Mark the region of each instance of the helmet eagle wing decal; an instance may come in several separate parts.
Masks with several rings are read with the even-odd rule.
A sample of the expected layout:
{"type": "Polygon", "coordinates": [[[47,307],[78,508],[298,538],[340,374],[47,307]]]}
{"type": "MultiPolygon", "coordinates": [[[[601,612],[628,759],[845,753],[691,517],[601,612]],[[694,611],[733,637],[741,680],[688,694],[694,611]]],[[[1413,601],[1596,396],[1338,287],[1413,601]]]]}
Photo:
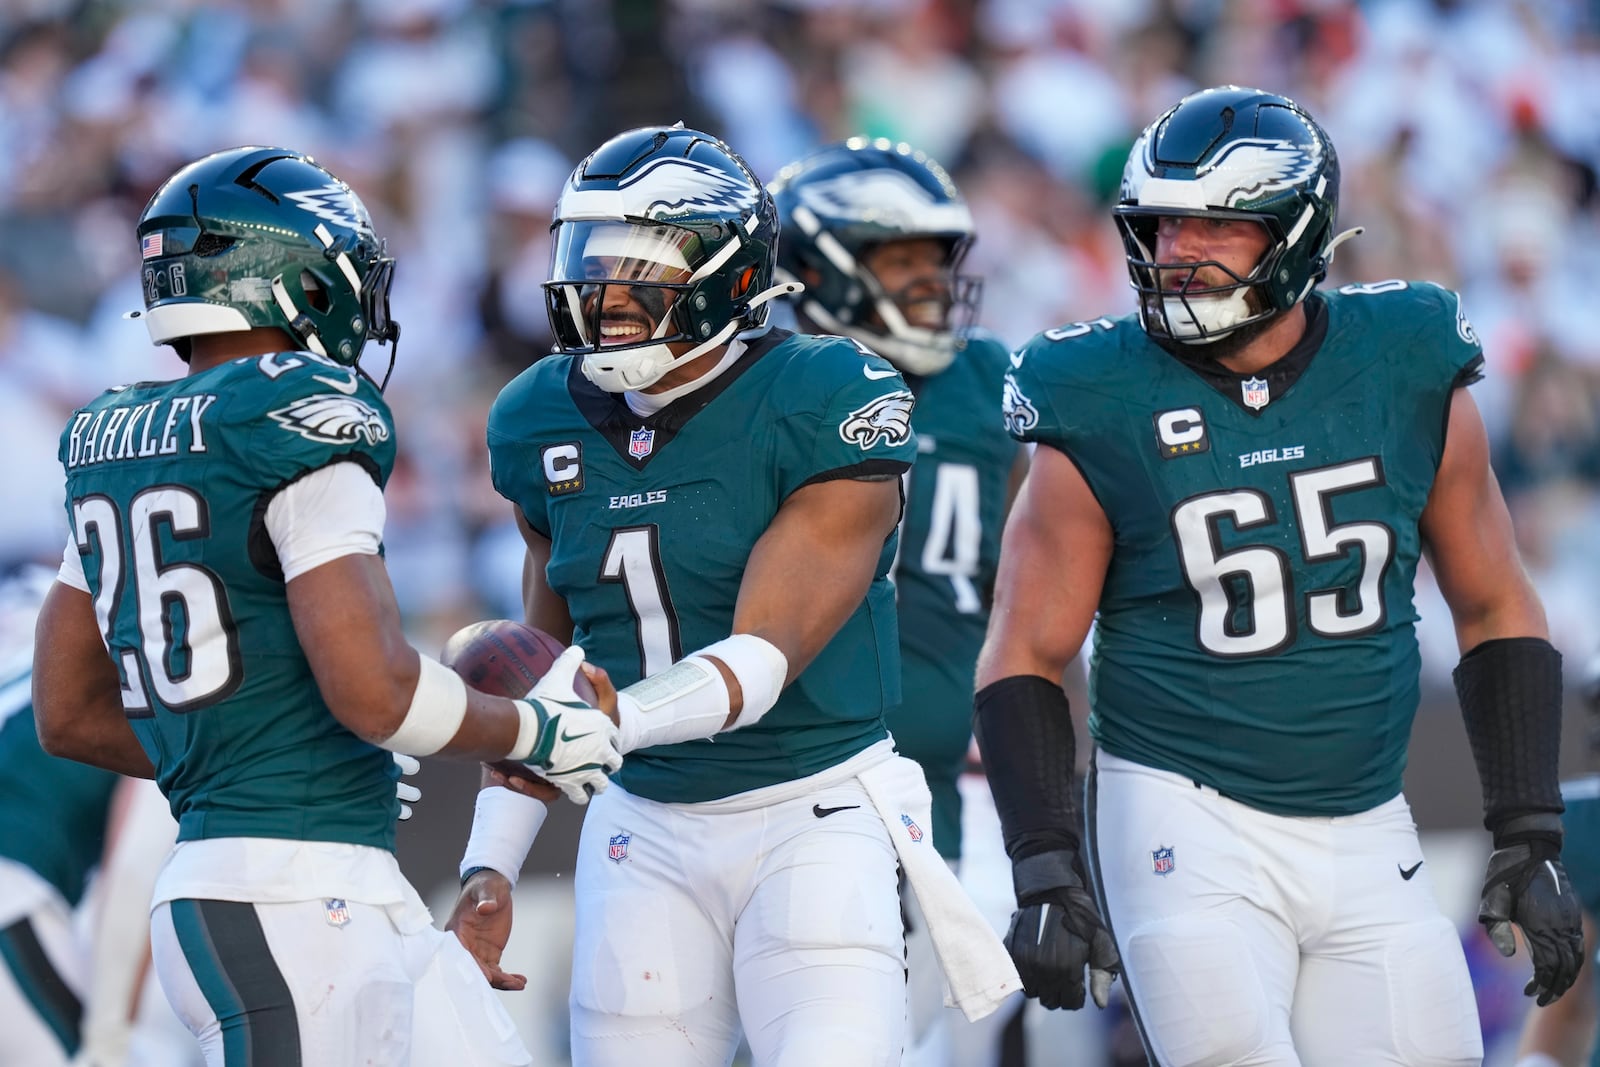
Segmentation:
{"type": "Polygon", "coordinates": [[[664,158],[651,162],[619,183],[628,215],[655,219],[661,219],[716,210],[743,213],[755,207],[758,197],[756,187],[749,183],[741,183],[727,172],[690,159],[664,158]]]}
{"type": "Polygon", "coordinates": [[[356,202],[349,187],[341,182],[331,182],[321,187],[282,194],[308,213],[326,222],[359,232],[369,232],[373,229],[365,211],[356,202]]]}
{"type": "Polygon", "coordinates": [[[1227,146],[1217,158],[1202,168],[1196,176],[1205,193],[1205,202],[1232,207],[1257,199],[1263,194],[1293,187],[1307,181],[1315,174],[1320,163],[1319,155],[1285,140],[1242,139],[1227,146]]]}

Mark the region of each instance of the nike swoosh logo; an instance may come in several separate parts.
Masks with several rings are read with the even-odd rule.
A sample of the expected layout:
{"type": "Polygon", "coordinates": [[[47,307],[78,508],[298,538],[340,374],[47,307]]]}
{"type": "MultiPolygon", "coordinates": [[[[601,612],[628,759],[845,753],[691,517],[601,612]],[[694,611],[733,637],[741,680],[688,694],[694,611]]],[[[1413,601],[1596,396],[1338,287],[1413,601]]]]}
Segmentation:
{"type": "Polygon", "coordinates": [[[353,373],[348,379],[341,381],[318,375],[313,375],[313,379],[327,385],[345,395],[354,395],[359,387],[359,382],[353,373]]]}
{"type": "Polygon", "coordinates": [[[813,809],[813,814],[818,818],[824,818],[837,812],[845,810],[858,809],[861,805],[848,805],[824,808],[818,804],[814,804],[813,809]]]}
{"type": "Polygon", "coordinates": [[[870,380],[879,380],[889,378],[896,375],[898,371],[892,368],[886,370],[876,371],[869,365],[864,365],[863,370],[864,376],[870,380]]]}
{"type": "Polygon", "coordinates": [[[1014,369],[1020,369],[1024,359],[1024,355],[1020,352],[1013,352],[1008,354],[1009,361],[1014,369]]]}
{"type": "Polygon", "coordinates": [[[1401,867],[1397,864],[1397,868],[1403,880],[1410,881],[1423,864],[1423,861],[1419,861],[1408,869],[1401,867]]]}
{"type": "Polygon", "coordinates": [[[591,736],[593,732],[588,732],[578,735],[570,735],[563,729],[560,735],[560,739],[564,742],[571,742],[591,736]]]}

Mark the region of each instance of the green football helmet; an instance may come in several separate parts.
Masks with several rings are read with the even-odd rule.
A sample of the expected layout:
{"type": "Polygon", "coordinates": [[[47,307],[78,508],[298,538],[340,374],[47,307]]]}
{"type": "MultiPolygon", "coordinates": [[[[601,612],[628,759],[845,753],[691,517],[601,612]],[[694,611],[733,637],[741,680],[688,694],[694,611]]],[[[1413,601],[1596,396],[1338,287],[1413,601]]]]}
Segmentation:
{"type": "Polygon", "coordinates": [[[614,393],[647,388],[673,369],[738,337],[754,337],[769,329],[767,301],[800,287],[772,284],[778,231],[772,200],[746,163],[721,140],[680,125],[632,129],[608,140],[573,170],[554,211],[551,280],[544,283],[550,320],[559,351],[580,356],[583,373],[601,389],[614,393]],[[630,307],[617,310],[624,294],[651,317],[647,326],[630,307]],[[673,344],[690,346],[675,355],[673,344]]]}
{"type": "Polygon", "coordinates": [[[974,238],[971,212],[942,166],[906,144],[859,137],[820,148],[783,168],[770,186],[780,219],[779,274],[806,281],[806,290],[796,307],[800,315],[821,331],[853,337],[909,374],[932,375],[944,370],[955,356],[958,335],[975,316],[980,290],[979,280],[958,272],[974,238]],[[871,249],[886,242],[929,237],[943,243],[945,259],[938,283],[943,310],[939,329],[910,323],[901,306],[913,294],[891,293],[862,261],[871,249]]]}
{"type": "Polygon", "coordinates": [[[394,262],[375,233],[367,209],[349,186],[305,155],[286,149],[250,146],[210,154],[178,170],[153,194],[138,223],[146,324],[153,342],[172,344],[187,361],[189,337],[272,326],[284,329],[307,350],[346,366],[356,366],[366,341],[397,342],[399,327],[388,312],[394,262]]]}
{"type": "Polygon", "coordinates": [[[1250,88],[1224,86],[1190,94],[1143,131],[1129,154],[1114,215],[1123,239],[1132,287],[1138,292],[1141,322],[1153,339],[1201,346],[1268,320],[1299,303],[1326,274],[1337,245],[1360,230],[1335,235],[1340,173],[1336,153],[1328,136],[1307,112],[1286,97],[1250,88]],[[1215,263],[1160,263],[1155,256],[1158,219],[1173,216],[1251,220],[1266,228],[1271,244],[1248,276],[1240,276],[1215,263]],[[1187,285],[1201,266],[1218,267],[1233,278],[1228,284],[1209,286],[1187,285]]]}

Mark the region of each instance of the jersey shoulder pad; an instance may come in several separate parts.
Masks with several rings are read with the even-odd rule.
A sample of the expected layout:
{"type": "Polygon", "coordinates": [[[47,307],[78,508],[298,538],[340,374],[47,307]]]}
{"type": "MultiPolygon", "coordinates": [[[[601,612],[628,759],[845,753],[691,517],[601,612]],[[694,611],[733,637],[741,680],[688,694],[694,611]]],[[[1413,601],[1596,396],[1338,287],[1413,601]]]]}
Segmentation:
{"type": "Polygon", "coordinates": [[[797,334],[786,337],[762,358],[773,366],[779,391],[772,399],[784,401],[791,410],[824,410],[840,392],[875,396],[894,388],[903,390],[907,388],[899,371],[885,359],[851,338],[835,335],[797,334]]]}
{"type": "Polygon", "coordinates": [[[754,382],[763,391],[762,410],[767,422],[779,426],[781,482],[786,492],[821,473],[868,466],[878,470],[903,469],[915,461],[916,445],[911,423],[915,399],[896,367],[851,339],[837,336],[794,334],[765,352],[759,365],[773,376],[754,382]]]}
{"type": "Polygon", "coordinates": [[[1146,386],[1164,354],[1149,340],[1134,315],[1116,319],[1105,318],[1056,327],[1037,334],[1009,357],[1004,381],[1003,412],[1008,431],[1017,439],[1062,445],[1067,438],[1092,426],[1098,413],[1119,410],[1121,400],[1146,386]],[[1071,404],[1055,405],[1055,397],[1072,398],[1071,404]],[[1112,404],[1094,402],[1095,397],[1111,397],[1112,404]]]}
{"type": "Polygon", "coordinates": [[[569,383],[577,356],[553,354],[539,359],[515,377],[502,388],[492,404],[488,418],[488,431],[491,438],[527,439],[531,431],[548,421],[540,416],[552,404],[569,397],[569,383]]]}
{"type": "Polygon", "coordinates": [[[1117,388],[1126,380],[1137,380],[1146,374],[1142,367],[1154,347],[1134,315],[1116,319],[1104,318],[1054,327],[1035,334],[1010,359],[1014,374],[1064,382],[1069,381],[1087,387],[1117,388]]]}
{"type": "Polygon", "coordinates": [[[1355,344],[1399,362],[1401,371],[1420,375],[1426,383],[1441,379],[1447,386],[1461,379],[1474,380],[1483,357],[1480,341],[1463,310],[1458,293],[1433,282],[1394,279],[1375,283],[1350,284],[1323,295],[1330,310],[1330,343],[1355,344]]]}
{"type": "Polygon", "coordinates": [[[283,352],[233,361],[222,368],[214,389],[219,395],[219,430],[249,444],[244,459],[263,472],[289,478],[350,454],[367,455],[383,485],[394,463],[395,435],[391,410],[376,386],[355,370],[306,352],[283,352]]]}

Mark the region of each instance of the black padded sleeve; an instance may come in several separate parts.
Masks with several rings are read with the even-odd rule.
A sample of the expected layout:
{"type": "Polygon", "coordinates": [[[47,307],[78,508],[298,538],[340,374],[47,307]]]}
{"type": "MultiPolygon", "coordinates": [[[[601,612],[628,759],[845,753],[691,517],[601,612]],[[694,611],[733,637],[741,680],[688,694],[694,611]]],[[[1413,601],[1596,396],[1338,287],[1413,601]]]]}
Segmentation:
{"type": "Polygon", "coordinates": [[[1500,839],[1528,823],[1525,817],[1543,813],[1558,814],[1564,810],[1558,783],[1562,693],[1561,656],[1549,642],[1539,638],[1521,637],[1488,640],[1463,655],[1453,676],[1482,788],[1486,828],[1496,835],[1496,847],[1507,843],[1500,839]]]}
{"type": "Polygon", "coordinates": [[[1007,853],[1013,862],[1051,850],[1078,848],[1081,838],[1080,815],[1072,797],[1076,742],[1067,697],[1060,686],[1036,675],[1019,675],[998,680],[976,693],[974,729],[1003,831],[1007,853]]]}

